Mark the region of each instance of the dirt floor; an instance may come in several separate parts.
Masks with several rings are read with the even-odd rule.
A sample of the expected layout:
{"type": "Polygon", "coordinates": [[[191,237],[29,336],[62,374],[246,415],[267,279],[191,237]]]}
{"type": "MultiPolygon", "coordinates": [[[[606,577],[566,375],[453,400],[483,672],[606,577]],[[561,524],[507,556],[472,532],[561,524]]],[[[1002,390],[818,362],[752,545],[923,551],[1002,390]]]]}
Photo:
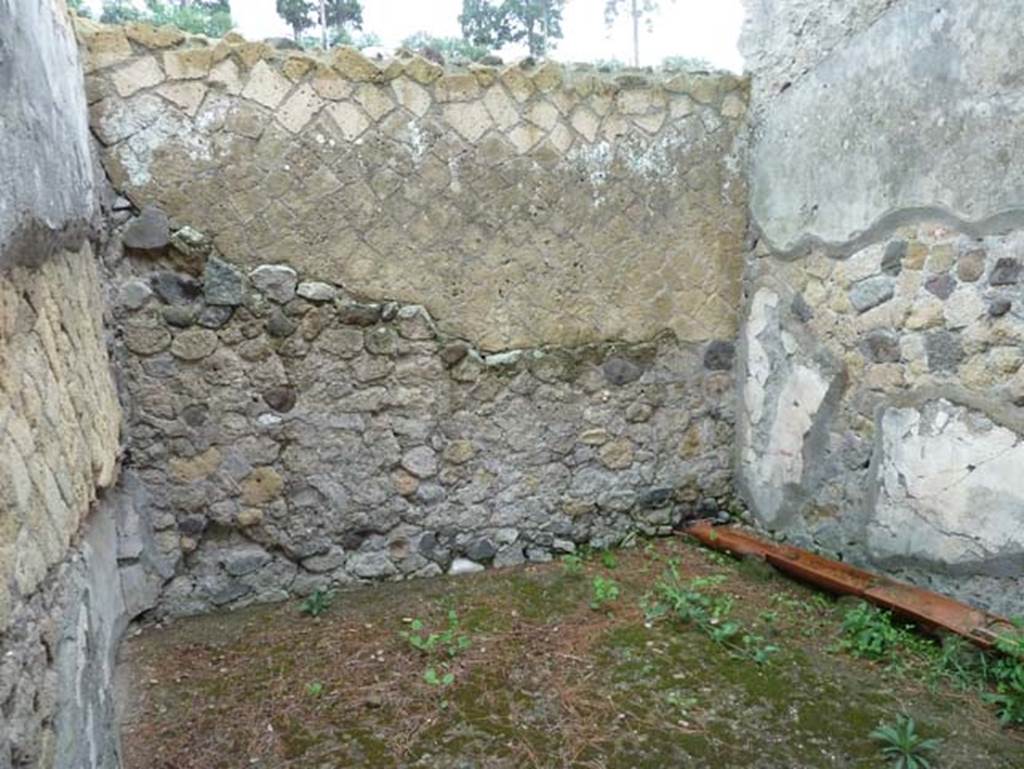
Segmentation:
{"type": "Polygon", "coordinates": [[[1021,769],[1024,765],[1024,732],[1002,728],[977,691],[963,691],[911,661],[895,666],[860,660],[836,648],[845,607],[776,575],[765,565],[737,561],[680,540],[666,540],[564,563],[362,588],[337,594],[328,610],[314,619],[293,603],[180,621],[144,630],[125,643],[121,656],[130,681],[123,732],[125,769],[225,769],[429,767],[433,769],[731,767],[774,769],[887,766],[869,732],[902,713],[913,715],[923,736],[941,738],[935,769],[1021,769]],[[725,644],[671,615],[658,616],[656,585],[674,563],[681,581],[716,576],[701,589],[744,628],[725,644]],[[419,637],[422,650],[402,634],[419,637]]]}

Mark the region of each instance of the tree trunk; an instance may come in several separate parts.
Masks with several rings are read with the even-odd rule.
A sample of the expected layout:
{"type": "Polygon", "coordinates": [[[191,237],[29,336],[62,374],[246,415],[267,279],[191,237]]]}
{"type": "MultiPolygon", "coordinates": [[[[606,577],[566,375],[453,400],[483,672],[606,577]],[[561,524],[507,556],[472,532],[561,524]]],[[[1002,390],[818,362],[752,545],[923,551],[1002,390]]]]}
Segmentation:
{"type": "Polygon", "coordinates": [[[634,67],[639,68],[640,64],[639,45],[639,28],[641,12],[638,4],[640,0],[632,0],[633,36],[634,62],[634,67]]]}
{"type": "Polygon", "coordinates": [[[326,14],[326,0],[319,0],[319,7],[321,28],[322,46],[325,51],[328,47],[328,34],[326,14]]]}

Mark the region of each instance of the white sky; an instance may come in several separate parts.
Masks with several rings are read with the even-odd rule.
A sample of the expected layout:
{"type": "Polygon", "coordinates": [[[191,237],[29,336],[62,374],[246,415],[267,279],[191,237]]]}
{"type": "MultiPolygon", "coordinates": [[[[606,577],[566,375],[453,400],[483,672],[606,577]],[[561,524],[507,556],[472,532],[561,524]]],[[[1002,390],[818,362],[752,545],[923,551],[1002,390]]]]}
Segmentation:
{"type": "MultiPolygon", "coordinates": [[[[743,16],[740,0],[663,0],[660,13],[655,19],[653,33],[641,28],[641,63],[645,65],[657,64],[666,56],[681,55],[706,59],[716,66],[737,71],[742,70],[742,60],[736,47],[743,16]]],[[[554,58],[564,61],[590,61],[616,58],[628,63],[632,57],[631,26],[627,15],[622,15],[611,30],[606,29],[603,12],[605,0],[568,0],[563,23],[564,37],[552,54],[554,58]]],[[[386,47],[396,47],[404,37],[421,30],[437,36],[460,36],[457,19],[462,7],[462,0],[364,0],[364,31],[377,33],[386,47]]],[[[275,0],[231,0],[233,15],[240,32],[249,39],[289,35],[289,29],[275,13],[275,0]]],[[[89,0],[90,4],[99,7],[101,0],[89,0]]]]}

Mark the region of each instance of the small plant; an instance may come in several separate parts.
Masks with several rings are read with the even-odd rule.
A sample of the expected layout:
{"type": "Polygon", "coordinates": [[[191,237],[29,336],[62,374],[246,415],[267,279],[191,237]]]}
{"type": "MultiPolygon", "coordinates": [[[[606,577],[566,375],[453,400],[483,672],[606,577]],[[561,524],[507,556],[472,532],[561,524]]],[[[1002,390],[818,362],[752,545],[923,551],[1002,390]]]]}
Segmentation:
{"type": "Polygon", "coordinates": [[[324,690],[324,685],[320,682],[312,682],[307,685],[306,690],[307,694],[311,697],[317,698],[321,696],[324,690]]]}
{"type": "Polygon", "coordinates": [[[907,635],[906,631],[893,626],[891,612],[880,610],[866,603],[861,603],[846,612],[842,625],[842,630],[845,637],[840,641],[840,647],[857,657],[873,660],[882,660],[890,657],[901,646],[907,635]]]}
{"type": "Polygon", "coordinates": [[[569,554],[562,557],[563,570],[566,575],[571,576],[580,576],[583,572],[583,558],[579,555],[573,554],[569,554]]]}
{"type": "Polygon", "coordinates": [[[601,576],[597,576],[593,578],[592,587],[592,598],[590,604],[590,608],[597,611],[607,604],[615,601],[619,598],[620,590],[618,584],[613,580],[605,578],[601,576]]]}
{"type": "Polygon", "coordinates": [[[733,600],[727,596],[708,595],[704,590],[721,584],[726,578],[721,575],[696,578],[684,583],[680,578],[677,562],[670,562],[664,576],[656,585],[655,590],[659,600],[653,605],[644,605],[645,615],[648,622],[669,614],[682,622],[696,627],[714,642],[727,648],[734,655],[762,664],[767,663],[772,655],[779,651],[778,647],[767,643],[762,636],[744,630],[742,623],[729,617],[733,606],[733,600]]]}
{"type": "MultiPolygon", "coordinates": [[[[1004,656],[989,666],[990,675],[995,685],[996,692],[984,695],[985,700],[997,706],[1001,724],[1024,724],[1024,632],[1013,633],[997,638],[996,647],[1004,656]]],[[[1021,623],[1015,622],[1018,628],[1022,627],[1021,623]]]]}
{"type": "Polygon", "coordinates": [[[933,738],[925,738],[917,733],[914,720],[909,715],[900,715],[894,723],[881,725],[870,733],[870,738],[883,744],[881,752],[884,757],[889,760],[891,769],[928,769],[932,766],[931,757],[941,745],[941,741],[933,738]]]}
{"type": "Polygon", "coordinates": [[[453,684],[455,679],[454,673],[448,671],[440,675],[435,667],[428,667],[425,671],[423,676],[426,683],[432,686],[447,687],[453,684]]]}
{"type": "Polygon", "coordinates": [[[430,655],[439,649],[451,659],[470,647],[471,641],[468,636],[460,633],[460,624],[457,613],[454,609],[450,609],[447,614],[447,627],[443,631],[423,634],[424,624],[420,619],[413,619],[410,624],[411,633],[403,631],[400,635],[411,647],[424,654],[430,655]]]}
{"type": "Polygon", "coordinates": [[[610,570],[616,569],[618,565],[618,561],[616,555],[610,550],[604,550],[601,555],[601,562],[604,567],[610,570]]]}
{"type": "Polygon", "coordinates": [[[300,607],[300,611],[304,614],[314,617],[318,617],[329,609],[334,598],[334,592],[321,589],[317,589],[303,601],[300,607]]]}

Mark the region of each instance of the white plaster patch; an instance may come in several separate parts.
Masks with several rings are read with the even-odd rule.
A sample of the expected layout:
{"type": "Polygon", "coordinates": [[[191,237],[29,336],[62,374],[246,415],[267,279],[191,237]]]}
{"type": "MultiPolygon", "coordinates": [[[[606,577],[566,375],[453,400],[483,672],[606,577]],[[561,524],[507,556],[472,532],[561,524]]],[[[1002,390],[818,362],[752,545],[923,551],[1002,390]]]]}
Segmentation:
{"type": "Polygon", "coordinates": [[[757,482],[768,491],[768,496],[773,501],[758,512],[770,520],[779,512],[778,508],[784,485],[801,483],[804,468],[803,450],[806,437],[828,390],[828,383],[819,372],[802,365],[796,365],[779,392],[776,412],[763,453],[754,469],[754,475],[757,482]]]}
{"type": "Polygon", "coordinates": [[[767,351],[758,338],[768,326],[769,318],[769,311],[778,306],[779,296],[769,289],[760,289],[754,296],[745,329],[747,348],[747,376],[744,386],[744,400],[751,424],[757,425],[762,420],[765,394],[765,385],[771,372],[771,361],[767,351]]]}
{"type": "Polygon", "coordinates": [[[940,564],[953,565],[980,561],[1000,553],[1024,553],[1024,444],[1017,433],[993,424],[981,415],[943,400],[922,409],[888,409],[883,416],[881,427],[882,455],[879,496],[868,529],[868,548],[878,558],[902,557],[940,564]]]}

